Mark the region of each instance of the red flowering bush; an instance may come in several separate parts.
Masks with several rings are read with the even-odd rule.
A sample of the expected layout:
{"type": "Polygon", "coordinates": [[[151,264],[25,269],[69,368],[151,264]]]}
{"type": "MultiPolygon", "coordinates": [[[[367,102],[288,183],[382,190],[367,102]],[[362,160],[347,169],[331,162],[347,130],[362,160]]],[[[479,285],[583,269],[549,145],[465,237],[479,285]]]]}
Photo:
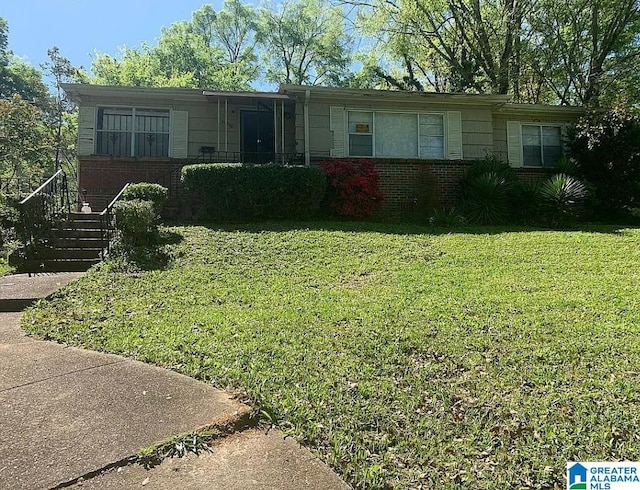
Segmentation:
{"type": "Polygon", "coordinates": [[[332,211],[337,215],[354,218],[364,218],[369,216],[381,207],[383,200],[383,196],[379,189],[379,176],[371,160],[330,160],[320,164],[327,174],[327,192],[325,200],[332,211]]]}

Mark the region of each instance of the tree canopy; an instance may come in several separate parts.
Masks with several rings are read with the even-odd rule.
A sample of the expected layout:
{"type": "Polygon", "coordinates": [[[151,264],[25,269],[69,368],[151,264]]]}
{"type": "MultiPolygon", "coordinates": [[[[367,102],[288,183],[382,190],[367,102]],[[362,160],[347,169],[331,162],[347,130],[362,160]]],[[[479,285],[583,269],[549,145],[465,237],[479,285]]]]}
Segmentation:
{"type": "Polygon", "coordinates": [[[372,39],[377,58],[386,62],[368,67],[382,84],[400,89],[509,94],[517,101],[541,103],[578,104],[598,106],[604,101],[620,100],[621,96],[638,100],[638,78],[636,66],[640,60],[640,13],[638,0],[508,0],[344,0],[356,10],[358,27],[372,39]],[[620,92],[621,85],[628,89],[620,92]]]}
{"type": "Polygon", "coordinates": [[[226,0],[219,12],[206,4],[193,13],[191,20],[177,22],[162,30],[155,44],[144,44],[138,48],[122,47],[118,56],[97,53],[91,68],[95,76],[92,81],[96,83],[141,86],[178,86],[228,90],[251,90],[254,84],[262,82],[279,82],[340,85],[347,81],[351,59],[350,38],[347,34],[342,10],[338,7],[328,7],[320,0],[288,0],[278,5],[264,6],[258,12],[251,4],[243,4],[238,0],[226,0]]]}
{"type": "Polygon", "coordinates": [[[38,179],[57,168],[64,167],[68,175],[73,178],[75,174],[76,115],[74,106],[66,97],[60,86],[62,82],[87,80],[86,74],[71,64],[69,60],[62,56],[58,48],[54,47],[48,50],[49,61],[43,64],[40,70],[17,58],[9,49],[9,29],[6,20],[0,17],[0,176],[19,177],[26,176],[38,179]],[[53,95],[45,80],[49,81],[54,91],[53,95]]]}

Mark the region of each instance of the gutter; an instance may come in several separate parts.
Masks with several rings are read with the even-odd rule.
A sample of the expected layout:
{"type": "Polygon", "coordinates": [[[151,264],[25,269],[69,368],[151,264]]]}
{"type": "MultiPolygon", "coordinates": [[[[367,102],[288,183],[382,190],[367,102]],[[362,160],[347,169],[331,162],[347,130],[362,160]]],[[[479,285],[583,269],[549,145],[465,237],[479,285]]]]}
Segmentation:
{"type": "Polygon", "coordinates": [[[309,122],[309,110],[310,90],[306,88],[305,92],[304,113],[304,137],[305,159],[305,166],[308,167],[310,166],[310,154],[309,141],[310,137],[309,122]]]}

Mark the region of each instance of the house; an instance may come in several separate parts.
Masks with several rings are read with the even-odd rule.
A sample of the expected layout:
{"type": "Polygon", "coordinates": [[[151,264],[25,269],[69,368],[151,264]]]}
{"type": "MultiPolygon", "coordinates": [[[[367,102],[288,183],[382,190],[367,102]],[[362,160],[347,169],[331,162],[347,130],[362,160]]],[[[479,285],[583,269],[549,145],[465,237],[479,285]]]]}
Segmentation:
{"type": "Polygon", "coordinates": [[[281,85],[277,92],[235,92],[174,88],[151,88],[64,84],[63,89],[79,106],[78,181],[93,209],[102,209],[127,181],[159,182],[171,189],[178,185],[180,168],[189,162],[276,162],[311,165],[330,158],[372,158],[380,175],[386,213],[396,215],[409,210],[422,210],[455,204],[458,181],[473,160],[493,154],[508,162],[526,179],[545,174],[563,152],[563,136],[566,130],[585,111],[580,108],[509,103],[509,96],[404,92],[281,85]]]}

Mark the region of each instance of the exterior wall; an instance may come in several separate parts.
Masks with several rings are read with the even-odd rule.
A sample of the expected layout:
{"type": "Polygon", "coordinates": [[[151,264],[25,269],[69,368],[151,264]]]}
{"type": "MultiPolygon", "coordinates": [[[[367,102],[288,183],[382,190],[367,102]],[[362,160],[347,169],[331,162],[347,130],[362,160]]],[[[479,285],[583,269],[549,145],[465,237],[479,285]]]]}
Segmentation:
{"type": "Polygon", "coordinates": [[[493,117],[493,154],[504,161],[508,161],[507,130],[507,122],[509,121],[557,124],[573,124],[577,120],[577,116],[569,116],[565,114],[537,114],[533,115],[529,114],[507,114],[495,113],[493,117]]]}
{"type": "MultiPolygon", "coordinates": [[[[82,107],[130,107],[163,109],[188,112],[188,158],[197,158],[200,154],[200,148],[204,146],[213,147],[219,152],[228,152],[238,154],[241,150],[241,134],[240,113],[245,110],[250,111],[258,111],[258,106],[255,101],[247,100],[229,99],[225,110],[225,102],[221,98],[219,106],[217,100],[211,100],[203,96],[199,101],[177,101],[150,97],[128,98],[111,97],[106,102],[104,98],[90,97],[85,98],[82,103],[82,107]],[[220,122],[218,126],[218,116],[220,122]]],[[[294,109],[290,106],[285,106],[285,146],[282,150],[281,124],[282,120],[282,108],[279,100],[277,102],[276,130],[278,147],[278,152],[293,153],[295,149],[295,141],[293,137],[293,128],[295,123],[293,115],[294,109]]],[[[263,104],[271,108],[273,101],[265,100],[263,104]]],[[[263,106],[260,110],[267,110],[263,106]]]]}
{"type": "MultiPolygon", "coordinates": [[[[447,111],[460,111],[462,118],[462,134],[463,156],[464,160],[482,158],[493,151],[493,130],[492,113],[490,109],[486,107],[474,106],[433,104],[421,100],[419,104],[404,102],[400,103],[387,101],[380,97],[368,103],[339,100],[309,100],[309,150],[312,158],[329,157],[333,144],[333,134],[330,128],[330,107],[335,106],[350,109],[416,112],[434,112],[443,113],[447,111]]],[[[304,143],[304,101],[298,98],[296,106],[295,129],[296,151],[301,153],[305,152],[304,143]]]]}
{"type": "Polygon", "coordinates": [[[168,188],[174,196],[179,185],[180,169],[187,161],[168,159],[146,158],[142,159],[128,158],[114,158],[106,156],[93,156],[79,158],[79,190],[87,190],[86,199],[93,211],[102,211],[107,205],[118,193],[126,183],[145,182],[158,183],[168,188]]]}
{"type": "MultiPolygon", "coordinates": [[[[448,209],[457,205],[460,198],[460,182],[472,162],[463,160],[453,161],[432,160],[374,159],[375,167],[380,177],[380,188],[385,198],[381,212],[381,217],[392,220],[405,219],[426,220],[432,210],[444,208],[448,209]]],[[[515,170],[520,178],[527,181],[543,178],[551,174],[552,170],[540,168],[520,168],[515,170]]],[[[314,162],[319,163],[323,159],[319,159],[314,162]]]]}

